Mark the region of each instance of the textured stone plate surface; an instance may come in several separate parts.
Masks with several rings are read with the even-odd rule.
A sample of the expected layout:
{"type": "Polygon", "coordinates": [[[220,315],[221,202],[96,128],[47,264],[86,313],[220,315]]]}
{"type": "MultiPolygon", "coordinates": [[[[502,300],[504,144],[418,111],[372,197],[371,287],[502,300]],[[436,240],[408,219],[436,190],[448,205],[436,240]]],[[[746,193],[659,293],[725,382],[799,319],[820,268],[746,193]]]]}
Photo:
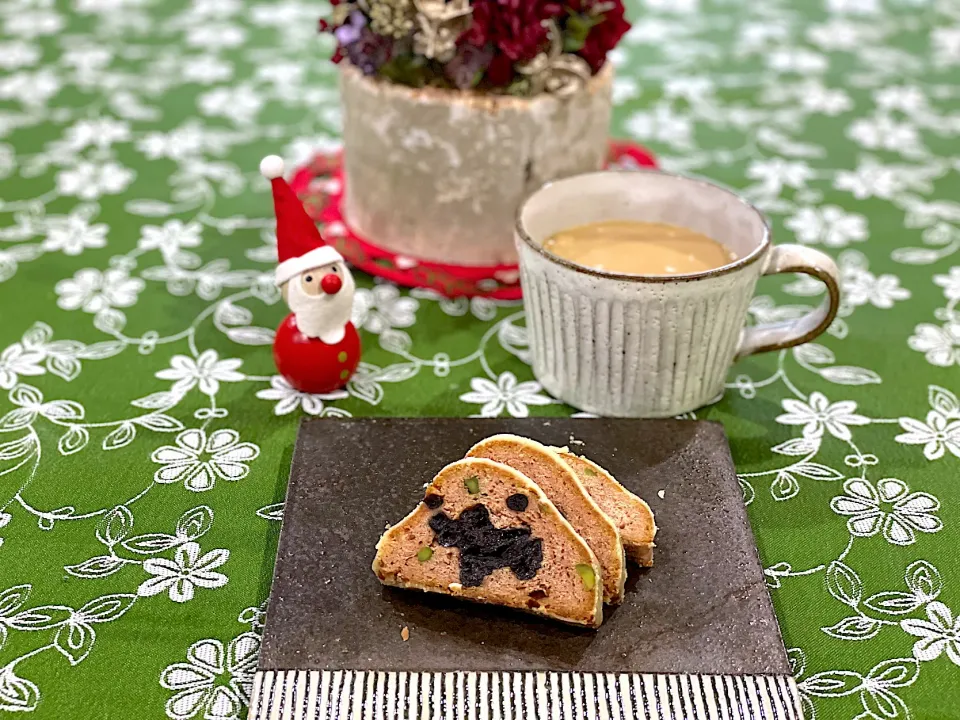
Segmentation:
{"type": "Polygon", "coordinates": [[[764,581],[725,436],[719,424],[698,421],[586,419],[381,419],[313,420],[302,423],[294,455],[260,662],[261,669],[444,670],[573,670],[595,672],[789,674],[789,666],[764,581]],[[423,486],[445,464],[458,459],[479,439],[500,432],[512,432],[554,445],[568,445],[608,468],[621,482],[650,503],[660,527],[653,569],[631,568],[624,605],[605,609],[605,622],[598,631],[581,630],[521,613],[418,592],[381,587],[370,568],[376,542],[386,525],[400,520],[422,498],[423,486]],[[409,641],[400,639],[404,627],[409,627],[409,641]]]}

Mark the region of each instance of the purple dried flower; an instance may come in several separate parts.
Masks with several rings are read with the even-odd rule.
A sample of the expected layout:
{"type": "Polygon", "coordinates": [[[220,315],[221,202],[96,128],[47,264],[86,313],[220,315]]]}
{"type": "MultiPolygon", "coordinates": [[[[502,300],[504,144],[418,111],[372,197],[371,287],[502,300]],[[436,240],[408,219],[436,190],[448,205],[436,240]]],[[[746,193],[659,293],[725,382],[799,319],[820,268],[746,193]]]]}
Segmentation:
{"type": "Polygon", "coordinates": [[[367,24],[367,20],[363,13],[358,10],[353,10],[349,16],[347,22],[334,30],[334,34],[339,43],[343,46],[350,45],[358,41],[361,37],[361,33],[367,24]]]}
{"type": "Polygon", "coordinates": [[[456,55],[446,64],[444,70],[451,82],[459,89],[467,89],[475,86],[479,78],[486,69],[493,57],[493,48],[489,45],[482,47],[466,44],[461,44],[457,49],[456,55]]]}
{"type": "Polygon", "coordinates": [[[366,75],[374,75],[391,58],[392,41],[388,38],[375,34],[368,27],[364,27],[360,30],[358,40],[348,45],[344,46],[344,50],[351,63],[357,67],[366,75]]]}

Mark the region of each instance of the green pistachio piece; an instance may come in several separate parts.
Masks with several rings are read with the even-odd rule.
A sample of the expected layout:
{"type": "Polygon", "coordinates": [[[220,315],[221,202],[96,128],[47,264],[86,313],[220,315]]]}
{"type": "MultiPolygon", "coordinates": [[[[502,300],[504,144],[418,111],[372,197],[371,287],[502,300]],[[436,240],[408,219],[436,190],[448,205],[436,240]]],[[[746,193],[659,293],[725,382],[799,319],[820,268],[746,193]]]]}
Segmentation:
{"type": "Polygon", "coordinates": [[[587,590],[593,590],[596,582],[596,575],[592,566],[588,564],[577,564],[575,568],[577,572],[580,576],[587,590]]]}
{"type": "Polygon", "coordinates": [[[588,466],[585,466],[584,469],[585,474],[592,477],[596,476],[599,474],[597,472],[588,466]]]}
{"type": "Polygon", "coordinates": [[[433,550],[429,547],[424,546],[417,553],[417,558],[421,563],[429,561],[433,555],[433,550]]]}
{"type": "Polygon", "coordinates": [[[478,476],[470,476],[464,480],[464,485],[467,490],[471,494],[475,495],[480,493],[479,480],[478,476]]]}

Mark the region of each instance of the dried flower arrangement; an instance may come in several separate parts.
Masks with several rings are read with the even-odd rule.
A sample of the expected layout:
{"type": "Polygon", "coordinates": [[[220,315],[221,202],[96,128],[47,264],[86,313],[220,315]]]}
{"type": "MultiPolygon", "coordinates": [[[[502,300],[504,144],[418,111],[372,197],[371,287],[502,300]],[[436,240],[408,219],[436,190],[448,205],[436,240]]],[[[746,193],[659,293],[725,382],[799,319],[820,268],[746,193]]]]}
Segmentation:
{"type": "Polygon", "coordinates": [[[625,18],[622,0],[333,0],[331,17],[320,21],[321,32],[332,32],[337,41],[334,63],[346,59],[367,75],[376,75],[398,83],[415,87],[430,86],[528,96],[546,92],[560,95],[573,94],[603,67],[606,57],[630,26],[625,18]]]}

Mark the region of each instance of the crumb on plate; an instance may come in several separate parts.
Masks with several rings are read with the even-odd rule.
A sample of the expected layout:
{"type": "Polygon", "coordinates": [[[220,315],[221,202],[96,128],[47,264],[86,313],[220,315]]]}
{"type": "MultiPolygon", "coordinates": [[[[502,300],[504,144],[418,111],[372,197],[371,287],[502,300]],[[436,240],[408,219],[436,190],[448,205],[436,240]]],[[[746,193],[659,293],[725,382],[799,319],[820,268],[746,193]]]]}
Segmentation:
{"type": "Polygon", "coordinates": [[[403,641],[405,642],[409,640],[410,634],[408,626],[404,626],[402,629],[400,634],[403,641]]]}

